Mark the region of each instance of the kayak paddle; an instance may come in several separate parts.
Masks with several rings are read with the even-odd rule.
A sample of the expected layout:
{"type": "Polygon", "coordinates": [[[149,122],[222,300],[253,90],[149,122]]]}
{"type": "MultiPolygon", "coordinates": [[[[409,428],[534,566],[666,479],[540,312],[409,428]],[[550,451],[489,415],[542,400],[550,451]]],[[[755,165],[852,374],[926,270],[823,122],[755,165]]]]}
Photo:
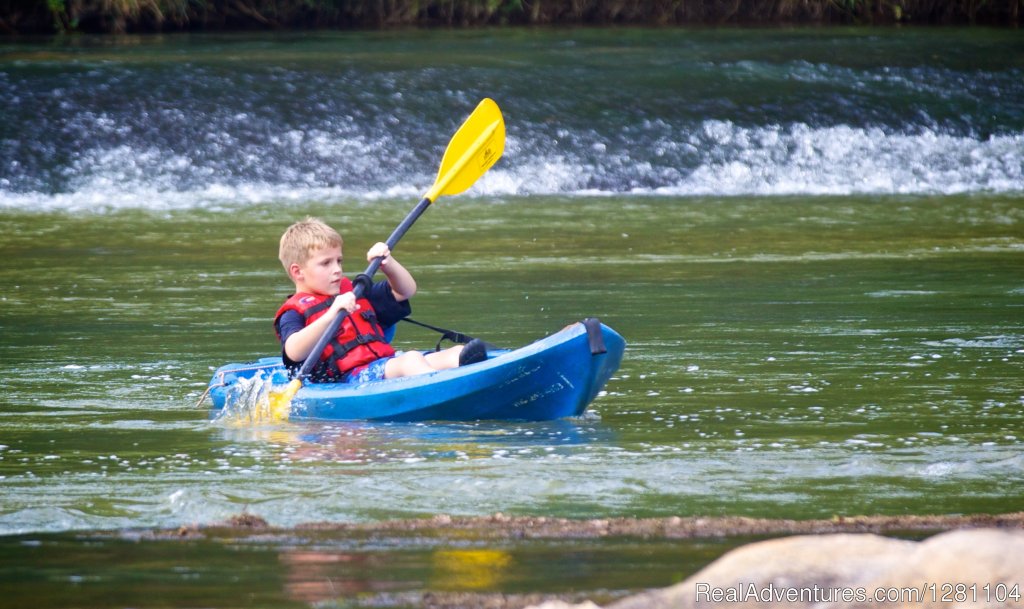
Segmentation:
{"type": "MultiPolygon", "coordinates": [[[[441,196],[460,194],[474,184],[501,156],[504,150],[505,136],[504,122],[500,109],[492,99],[484,98],[453,136],[444,153],[435,182],[416,206],[395,229],[386,242],[392,252],[399,241],[429,206],[441,196]]],[[[269,396],[271,418],[275,421],[287,420],[290,412],[291,401],[320,358],[321,353],[337,331],[345,315],[338,314],[324,332],[307,357],[294,379],[282,390],[272,389],[269,396]]],[[[379,269],[382,259],[377,257],[369,265],[363,275],[371,279],[379,269]]],[[[353,292],[357,298],[361,297],[367,285],[362,281],[355,281],[353,292]]]]}

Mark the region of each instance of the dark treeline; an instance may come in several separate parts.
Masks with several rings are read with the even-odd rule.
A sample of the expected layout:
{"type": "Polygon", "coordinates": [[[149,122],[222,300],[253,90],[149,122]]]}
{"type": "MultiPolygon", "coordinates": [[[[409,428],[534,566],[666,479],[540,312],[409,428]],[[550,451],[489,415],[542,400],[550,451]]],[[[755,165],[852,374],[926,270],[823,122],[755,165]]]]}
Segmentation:
{"type": "Polygon", "coordinates": [[[0,0],[0,34],[82,32],[91,33],[318,28],[450,27],[500,25],[596,25],[619,24],[650,25],[861,24],[965,24],[1018,25],[1022,0],[561,0],[0,0]]]}

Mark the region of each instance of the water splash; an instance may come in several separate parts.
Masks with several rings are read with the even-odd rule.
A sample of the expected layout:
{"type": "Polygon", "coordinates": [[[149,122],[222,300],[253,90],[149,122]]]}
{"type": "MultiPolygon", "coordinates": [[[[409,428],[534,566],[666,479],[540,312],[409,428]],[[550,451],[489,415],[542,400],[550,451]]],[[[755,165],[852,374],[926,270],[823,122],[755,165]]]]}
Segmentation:
{"type": "Polygon", "coordinates": [[[215,423],[227,426],[248,426],[279,423],[282,419],[275,406],[275,394],[281,391],[282,387],[274,383],[274,374],[259,370],[251,378],[240,378],[228,391],[224,407],[214,418],[215,423]]]}

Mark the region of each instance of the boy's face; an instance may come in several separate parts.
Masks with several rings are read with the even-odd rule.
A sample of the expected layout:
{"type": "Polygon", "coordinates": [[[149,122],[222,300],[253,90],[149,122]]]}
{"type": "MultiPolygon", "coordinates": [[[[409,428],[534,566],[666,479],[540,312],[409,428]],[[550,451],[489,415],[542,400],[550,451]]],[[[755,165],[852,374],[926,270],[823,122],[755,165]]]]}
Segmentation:
{"type": "Polygon", "coordinates": [[[342,278],[342,253],[340,247],[329,247],[313,251],[308,260],[303,265],[293,264],[290,269],[293,278],[299,291],[328,295],[337,295],[340,290],[340,282],[342,278]]]}

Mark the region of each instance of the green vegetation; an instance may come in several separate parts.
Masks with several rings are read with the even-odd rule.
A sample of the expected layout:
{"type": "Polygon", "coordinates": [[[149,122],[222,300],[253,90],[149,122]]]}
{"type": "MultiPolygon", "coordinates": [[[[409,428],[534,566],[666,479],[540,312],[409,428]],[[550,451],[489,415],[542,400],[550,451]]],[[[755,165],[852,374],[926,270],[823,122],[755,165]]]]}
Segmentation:
{"type": "Polygon", "coordinates": [[[557,24],[562,25],[605,24],[694,25],[807,23],[840,24],[939,23],[1017,25],[1023,0],[579,0],[140,0],[0,0],[0,34],[71,32],[94,32],[113,33],[187,30],[277,29],[290,28],[364,28],[557,24]]]}

